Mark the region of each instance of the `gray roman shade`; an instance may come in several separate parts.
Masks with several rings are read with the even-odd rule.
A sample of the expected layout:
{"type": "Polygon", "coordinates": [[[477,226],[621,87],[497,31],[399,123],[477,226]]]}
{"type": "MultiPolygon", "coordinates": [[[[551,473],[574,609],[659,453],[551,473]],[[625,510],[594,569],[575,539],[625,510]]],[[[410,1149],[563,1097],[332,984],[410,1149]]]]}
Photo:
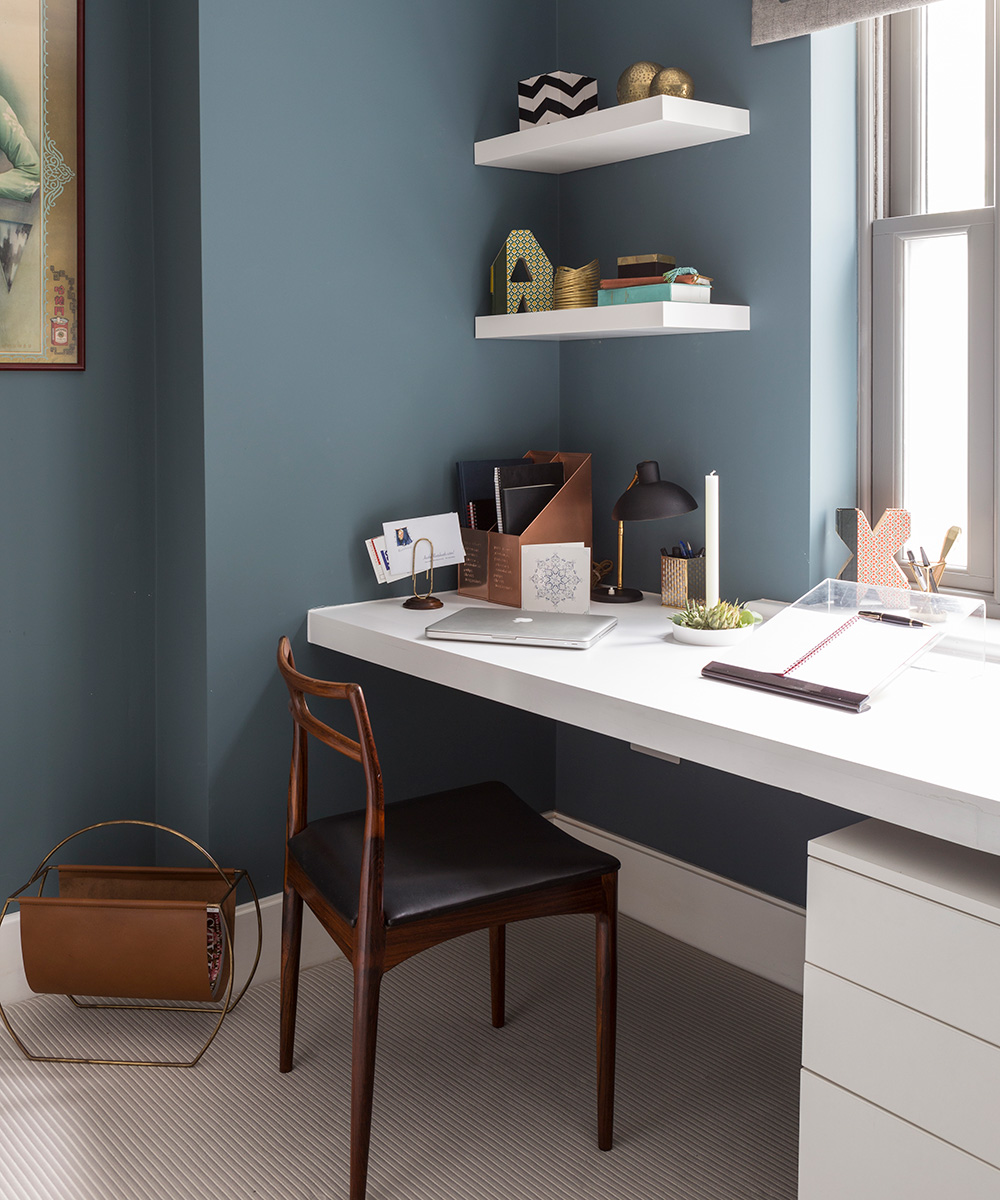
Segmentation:
{"type": "Polygon", "coordinates": [[[790,38],[839,25],[856,22],[922,6],[934,0],[752,0],[752,44],[756,45],[790,38]]]}

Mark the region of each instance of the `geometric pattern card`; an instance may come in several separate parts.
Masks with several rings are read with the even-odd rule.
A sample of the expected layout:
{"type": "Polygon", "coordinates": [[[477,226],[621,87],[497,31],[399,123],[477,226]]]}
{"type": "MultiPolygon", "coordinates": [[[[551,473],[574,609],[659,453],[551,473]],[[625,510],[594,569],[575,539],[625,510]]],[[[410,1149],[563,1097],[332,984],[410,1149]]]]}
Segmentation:
{"type": "Polygon", "coordinates": [[[521,547],[521,607],[526,610],[571,613],[588,613],[590,609],[591,579],[591,549],[582,543],[526,545],[521,547]]]}
{"type": "Polygon", "coordinates": [[[851,551],[852,556],[840,571],[838,578],[862,583],[909,589],[909,581],[894,557],[910,537],[910,513],[904,509],[887,509],[872,530],[864,514],[859,509],[837,509],[836,523],[837,533],[851,551]]]}

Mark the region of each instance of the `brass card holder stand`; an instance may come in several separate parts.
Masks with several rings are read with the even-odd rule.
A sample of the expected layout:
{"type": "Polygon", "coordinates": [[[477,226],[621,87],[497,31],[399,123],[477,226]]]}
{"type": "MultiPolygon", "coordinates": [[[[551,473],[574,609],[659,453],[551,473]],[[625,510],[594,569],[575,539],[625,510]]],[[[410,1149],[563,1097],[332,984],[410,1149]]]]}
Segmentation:
{"type": "Polygon", "coordinates": [[[76,1008],[215,1013],[218,1017],[206,1042],[191,1061],[148,1060],[40,1055],[28,1050],[0,1004],[0,1019],[23,1054],[31,1061],[78,1064],[194,1067],[216,1036],[224,1020],[246,993],[257,967],[262,947],[262,922],[258,897],[246,870],[223,869],[207,851],[191,838],[158,823],[135,820],[110,820],[86,827],[59,842],[40,864],[26,884],[10,895],[0,912],[0,925],[12,903],[19,904],[22,954],[27,985],[36,993],[66,995],[76,1008]],[[171,834],[199,851],[212,866],[192,868],[50,865],[50,860],[69,841],[92,830],[119,825],[141,826],[171,834]],[[236,887],[245,879],[256,910],[258,939],[255,961],[239,994],[233,999],[235,965],[233,957],[236,887]],[[42,895],[50,872],[58,878],[58,896],[42,895]],[[21,895],[37,883],[37,894],[21,895]],[[83,1002],[78,996],[103,998],[83,1002]]]}
{"type": "Polygon", "coordinates": [[[413,551],[411,572],[413,591],[413,595],[403,602],[403,607],[414,610],[431,610],[443,607],[443,602],[438,598],[433,596],[433,571],[434,555],[433,544],[430,539],[424,537],[416,540],[413,545],[413,551]],[[427,591],[422,595],[418,594],[416,578],[418,573],[416,567],[416,551],[421,542],[426,542],[430,548],[430,563],[425,573],[427,580],[427,591]]]}

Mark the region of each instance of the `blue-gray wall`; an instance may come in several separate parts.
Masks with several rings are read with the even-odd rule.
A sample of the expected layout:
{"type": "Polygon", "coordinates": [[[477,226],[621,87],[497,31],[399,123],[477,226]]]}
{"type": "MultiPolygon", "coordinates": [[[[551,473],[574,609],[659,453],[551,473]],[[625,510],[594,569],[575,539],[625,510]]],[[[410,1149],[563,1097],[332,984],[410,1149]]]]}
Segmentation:
{"type": "MultiPolygon", "coordinates": [[[[838,167],[852,156],[853,43],[845,33],[751,50],[748,0],[629,0],[611,9],[592,0],[423,0],[295,0],[279,10],[261,0],[90,0],[88,7],[88,370],[79,374],[0,375],[4,662],[1,686],[5,836],[0,839],[0,873],[9,891],[56,839],[85,821],[120,815],[154,817],[208,842],[219,858],[251,868],[261,893],[279,887],[289,721],[272,662],[278,635],[288,632],[304,669],[361,681],[369,698],[390,795],[500,773],[539,807],[550,804],[788,898],[800,899],[804,839],[846,815],[689,766],[674,770],[599,738],[308,647],[303,631],[306,607],[379,596],[362,544],[387,514],[451,508],[455,460],[550,447],[594,452],[596,550],[611,553],[610,507],[638,459],[652,456],[699,497],[707,469],[723,477],[723,591],[790,598],[825,573],[830,505],[853,503],[853,296],[853,184],[823,165],[822,149],[836,144],[838,167]],[[751,333],[555,345],[474,341],[473,314],[488,310],[486,268],[509,229],[526,226],[566,265],[660,248],[717,277],[716,299],[751,304],[751,333]],[[597,74],[606,106],[622,66],[644,56],[687,67],[703,99],[751,108],[751,137],[562,178],[473,167],[472,143],[516,128],[515,80],[555,67],[597,74]],[[818,124],[820,83],[843,99],[818,124]]],[[[660,542],[700,534],[697,513],[667,526],[629,529],[625,560],[630,580],[655,590],[660,542]]]]}
{"type": "MultiPolygon", "coordinates": [[[[561,436],[566,448],[601,448],[594,467],[595,554],[615,557],[613,506],[640,459],[658,459],[663,476],[687,487],[702,505],[706,473],[720,473],[721,593],[728,598],[793,599],[842,566],[843,548],[832,531],[835,507],[854,505],[856,400],[855,37],[854,27],[751,49],[748,0],[703,0],[699,5],[638,0],[609,9],[598,0],[560,0],[560,67],[598,77],[601,105],[614,105],[616,80],[624,65],[642,59],[683,67],[694,78],[696,99],[750,109],[751,135],[560,177],[560,262],[574,267],[598,256],[605,275],[614,275],[617,255],[662,251],[714,278],[713,301],[751,305],[750,332],[564,343],[561,347],[561,436]]],[[[851,813],[689,764],[676,768],[580,730],[561,727],[558,734],[558,807],[563,811],[794,902],[804,903],[806,840],[855,819],[851,813]]],[[[682,537],[704,544],[703,508],[686,516],[625,527],[624,582],[659,591],[659,548],[682,537]]],[[[650,656],[649,670],[669,670],[669,643],[650,656]]]]}
{"type": "Polygon", "coordinates": [[[130,0],[87,0],[86,193],[87,366],[85,372],[0,371],[0,831],[0,888],[4,896],[27,879],[34,866],[62,837],[95,820],[125,817],[153,819],[154,677],[153,304],[152,289],[148,10],[130,0]]]}
{"type": "Polygon", "coordinates": [[[252,865],[264,892],[278,887],[290,729],[273,658],[279,634],[288,633],[304,668],[356,678],[366,687],[389,793],[468,781],[470,771],[512,774],[539,805],[554,792],[554,730],[547,723],[309,651],[303,631],[306,607],[379,595],[363,544],[392,515],[454,508],[455,460],[558,446],[558,354],[553,346],[511,347],[474,341],[473,318],[487,303],[486,266],[511,228],[528,225],[550,246],[556,239],[557,183],[549,177],[479,171],[473,165],[473,142],[516,122],[516,81],[556,54],[555,6],[526,0],[442,0],[414,5],[393,0],[308,0],[276,9],[262,0],[201,3],[201,231],[203,270],[207,753],[210,839],[220,855],[252,865]]]}

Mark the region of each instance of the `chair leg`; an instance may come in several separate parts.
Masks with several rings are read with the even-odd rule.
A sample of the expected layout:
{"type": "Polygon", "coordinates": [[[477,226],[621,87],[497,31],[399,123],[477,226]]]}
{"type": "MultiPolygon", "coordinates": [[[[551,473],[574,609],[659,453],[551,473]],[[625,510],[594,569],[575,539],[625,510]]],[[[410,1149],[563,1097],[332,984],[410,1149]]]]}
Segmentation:
{"type": "Polygon", "coordinates": [[[505,925],[490,926],[489,934],[490,942],[491,1013],[493,1027],[500,1028],[505,1024],[505,925]]]}
{"type": "Polygon", "coordinates": [[[602,878],[608,907],[597,914],[596,923],[597,1031],[598,1127],[598,1145],[601,1150],[611,1150],[613,1137],[615,1074],[617,975],[616,948],[617,913],[617,873],[612,873],[602,878]]]}
{"type": "Polygon", "coordinates": [[[280,1019],[279,1068],[282,1073],[292,1070],[299,975],[303,900],[297,892],[286,884],[283,898],[280,985],[280,1019]]]}
{"type": "Polygon", "coordinates": [[[349,1200],[364,1200],[366,1190],[369,1155],[379,998],[382,970],[381,966],[361,954],[355,964],[352,1058],[350,1169],[349,1200]]]}

